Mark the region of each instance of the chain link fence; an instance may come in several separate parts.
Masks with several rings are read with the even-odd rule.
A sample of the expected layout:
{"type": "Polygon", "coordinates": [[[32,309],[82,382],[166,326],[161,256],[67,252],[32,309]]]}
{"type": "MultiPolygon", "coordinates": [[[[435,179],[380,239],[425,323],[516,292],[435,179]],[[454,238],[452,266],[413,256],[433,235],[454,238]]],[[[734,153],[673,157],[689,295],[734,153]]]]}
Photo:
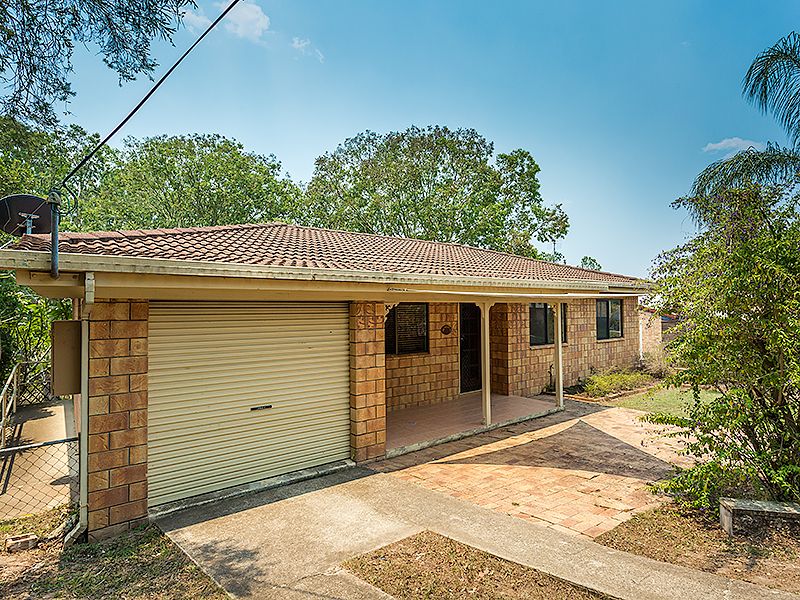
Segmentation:
{"type": "Polygon", "coordinates": [[[54,399],[51,393],[51,385],[50,366],[48,362],[25,362],[19,364],[18,371],[18,381],[17,402],[19,406],[31,405],[43,402],[47,402],[54,399]]]}
{"type": "Polygon", "coordinates": [[[79,496],[79,442],[77,437],[7,448],[0,450],[0,520],[15,519],[67,505],[77,504],[79,496]]]}

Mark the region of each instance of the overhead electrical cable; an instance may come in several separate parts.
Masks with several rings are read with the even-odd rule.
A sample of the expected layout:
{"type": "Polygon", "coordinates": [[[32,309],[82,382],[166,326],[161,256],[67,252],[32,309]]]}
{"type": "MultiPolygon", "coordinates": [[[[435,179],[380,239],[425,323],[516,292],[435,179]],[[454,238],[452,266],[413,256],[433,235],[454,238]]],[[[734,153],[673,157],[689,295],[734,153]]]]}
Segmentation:
{"type": "Polygon", "coordinates": [[[45,203],[49,203],[52,217],[51,240],[51,277],[58,278],[59,274],[59,262],[58,241],[61,199],[60,201],[60,191],[66,188],[67,182],[86,164],[90,161],[103,146],[107,144],[110,139],[124,127],[127,123],[149,99],[192,51],[241,0],[231,0],[221,13],[205,30],[197,39],[155,83],[147,93],[117,126],[112,130],[87,154],[79,162],[61,181],[59,185],[52,188],[48,196],[33,212],[37,214],[45,203]]]}
{"type": "Polygon", "coordinates": [[[64,187],[69,179],[73,177],[85,164],[91,160],[94,156],[136,113],[149,99],[180,64],[192,51],[239,2],[241,0],[232,0],[222,12],[206,29],[198,38],[159,79],[148,92],[120,123],[79,162],[61,181],[59,188],[64,187]]]}

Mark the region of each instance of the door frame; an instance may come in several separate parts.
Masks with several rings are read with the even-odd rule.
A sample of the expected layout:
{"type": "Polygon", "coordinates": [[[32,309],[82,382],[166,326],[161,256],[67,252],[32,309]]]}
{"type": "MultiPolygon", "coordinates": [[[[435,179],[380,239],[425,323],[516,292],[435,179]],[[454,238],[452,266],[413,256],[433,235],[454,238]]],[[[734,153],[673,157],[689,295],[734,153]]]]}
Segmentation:
{"type": "Polygon", "coordinates": [[[459,394],[469,393],[481,390],[483,386],[482,375],[482,345],[481,340],[482,336],[481,323],[481,306],[473,302],[458,302],[458,334],[459,338],[458,351],[459,377],[459,394]],[[462,322],[462,305],[466,304],[473,305],[476,309],[478,314],[479,340],[477,350],[479,358],[477,365],[478,376],[481,380],[481,384],[477,389],[466,391],[463,390],[463,382],[462,371],[463,369],[461,336],[463,323],[462,322]]]}

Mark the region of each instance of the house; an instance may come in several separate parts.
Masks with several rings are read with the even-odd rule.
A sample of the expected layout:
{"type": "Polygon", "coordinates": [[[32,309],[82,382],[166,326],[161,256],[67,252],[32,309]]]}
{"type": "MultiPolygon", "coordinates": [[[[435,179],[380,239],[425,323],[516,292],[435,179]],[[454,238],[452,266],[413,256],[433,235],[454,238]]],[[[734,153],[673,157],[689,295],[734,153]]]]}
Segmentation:
{"type": "Polygon", "coordinates": [[[361,463],[477,430],[545,414],[563,406],[563,387],[605,367],[632,365],[640,355],[638,299],[648,288],[641,279],[545,262],[467,246],[278,224],[260,224],[164,230],[61,234],[59,279],[50,277],[49,236],[29,235],[0,253],[0,267],[16,270],[17,281],[48,297],[74,298],[75,316],[82,321],[81,409],[83,518],[92,539],[118,534],[153,513],[255,487],[287,474],[317,472],[351,459],[361,463]]]}

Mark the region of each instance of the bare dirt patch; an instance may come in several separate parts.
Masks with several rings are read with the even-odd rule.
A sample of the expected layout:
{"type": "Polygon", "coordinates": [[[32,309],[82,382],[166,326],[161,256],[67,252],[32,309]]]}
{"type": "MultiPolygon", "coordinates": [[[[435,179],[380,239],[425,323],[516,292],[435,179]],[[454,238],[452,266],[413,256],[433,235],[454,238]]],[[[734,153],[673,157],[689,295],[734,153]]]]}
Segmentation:
{"type": "Polygon", "coordinates": [[[536,570],[495,556],[429,531],[425,531],[367,554],[351,559],[343,566],[368,583],[401,600],[423,599],[460,600],[464,598],[492,600],[578,600],[601,599],[606,596],[576,586],[536,570]]]}
{"type": "Polygon", "coordinates": [[[773,588],[777,588],[796,593],[800,592],[800,539],[784,531],[763,532],[746,537],[731,538],[715,523],[699,519],[682,513],[672,506],[666,506],[638,514],[614,529],[596,538],[595,541],[609,547],[659,560],[773,588]]]}
{"type": "Polygon", "coordinates": [[[229,598],[187,556],[154,526],[147,526],[107,542],[77,545],[63,552],[59,542],[44,544],[32,550],[11,554],[0,550],[0,597],[9,600],[26,600],[34,598],[115,598],[128,600],[201,598],[215,600],[229,598]]]}

